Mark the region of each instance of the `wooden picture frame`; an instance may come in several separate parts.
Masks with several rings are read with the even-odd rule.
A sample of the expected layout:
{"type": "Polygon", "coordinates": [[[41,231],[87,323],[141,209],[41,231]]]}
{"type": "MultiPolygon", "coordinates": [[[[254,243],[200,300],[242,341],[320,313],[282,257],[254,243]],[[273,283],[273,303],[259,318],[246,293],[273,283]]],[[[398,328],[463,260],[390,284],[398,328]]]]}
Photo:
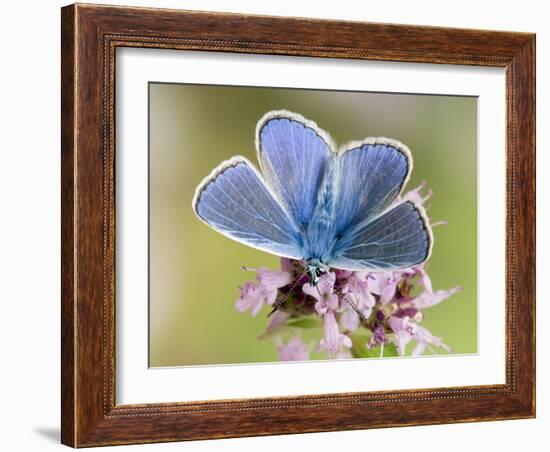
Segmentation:
{"type": "Polygon", "coordinates": [[[227,14],[75,4],[62,8],[62,352],[62,443],[77,447],[219,438],[493,420],[535,417],[535,34],[227,14]],[[116,405],[115,400],[115,104],[115,50],[119,47],[135,47],[304,56],[501,67],[506,69],[506,384],[499,385],[459,387],[197,402],[180,402],[139,405],[116,405]]]}

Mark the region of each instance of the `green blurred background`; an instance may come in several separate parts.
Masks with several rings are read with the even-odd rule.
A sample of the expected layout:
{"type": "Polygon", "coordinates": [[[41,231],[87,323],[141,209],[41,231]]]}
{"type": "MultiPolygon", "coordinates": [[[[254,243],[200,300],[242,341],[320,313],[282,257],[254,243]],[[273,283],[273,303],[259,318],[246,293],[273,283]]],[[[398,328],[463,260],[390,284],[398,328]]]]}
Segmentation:
{"type": "MultiPolygon", "coordinates": [[[[476,353],[477,347],[477,99],[473,97],[376,93],[149,83],[150,239],[149,363],[150,367],[278,361],[276,350],[271,342],[257,340],[267,324],[266,309],[255,318],[234,308],[240,285],[255,275],[241,270],[242,266],[279,268],[278,258],[235,242],[209,228],[195,217],[191,203],[196,186],[220,162],[237,154],[245,156],[256,164],[254,141],[256,123],[268,110],[283,109],[298,112],[330,133],[338,144],[371,136],[384,136],[400,140],[412,150],[414,167],[408,190],[425,181],[435,194],[426,204],[432,222],[444,220],[449,224],[434,228],[435,244],[428,268],[435,290],[461,285],[465,291],[426,311],[422,325],[444,340],[457,353],[476,353]]],[[[313,360],[323,357],[314,353],[313,360]]]]}

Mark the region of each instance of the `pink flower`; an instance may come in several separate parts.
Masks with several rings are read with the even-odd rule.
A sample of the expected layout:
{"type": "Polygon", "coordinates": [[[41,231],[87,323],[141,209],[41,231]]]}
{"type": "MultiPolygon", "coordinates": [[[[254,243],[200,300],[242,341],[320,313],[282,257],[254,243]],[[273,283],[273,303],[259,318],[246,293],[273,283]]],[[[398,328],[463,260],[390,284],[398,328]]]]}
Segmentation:
{"type": "Polygon", "coordinates": [[[400,318],[396,317],[391,317],[388,319],[388,323],[394,334],[394,342],[400,355],[404,356],[406,347],[411,340],[415,340],[417,343],[412,353],[413,356],[417,356],[423,353],[426,347],[430,345],[443,348],[450,352],[450,348],[442,342],[441,338],[435,337],[426,329],[411,321],[409,317],[405,316],[400,318]]]}
{"type": "Polygon", "coordinates": [[[277,290],[268,290],[263,286],[261,284],[257,285],[249,281],[240,288],[240,296],[235,305],[236,309],[242,312],[250,309],[253,316],[256,316],[259,312],[264,304],[272,305],[275,301],[277,296],[277,290]]]}
{"type": "Polygon", "coordinates": [[[405,354],[405,349],[409,342],[413,339],[416,328],[416,324],[410,321],[409,317],[405,317],[400,318],[396,317],[392,317],[388,318],[388,324],[393,332],[395,337],[394,342],[397,348],[398,353],[402,356],[405,354]]]}
{"type": "Polygon", "coordinates": [[[371,298],[372,296],[369,289],[368,278],[368,272],[351,272],[351,274],[346,277],[347,279],[342,289],[343,293],[352,293],[360,296],[363,298],[371,298]]]}
{"type": "Polygon", "coordinates": [[[427,346],[431,345],[443,348],[449,352],[451,351],[450,347],[443,343],[441,338],[433,336],[428,330],[418,325],[416,326],[415,339],[417,344],[413,350],[412,353],[413,356],[417,356],[422,354],[427,346]]]}
{"type": "Polygon", "coordinates": [[[320,340],[319,351],[326,349],[331,357],[334,357],[339,351],[342,346],[349,348],[351,348],[352,344],[351,339],[344,334],[340,333],[334,312],[327,312],[324,316],[324,321],[323,330],[324,334],[322,339],[320,340]]]}
{"type": "Polygon", "coordinates": [[[381,304],[384,305],[391,301],[395,296],[397,288],[397,284],[401,275],[397,272],[382,272],[378,273],[370,273],[367,280],[369,291],[374,294],[379,295],[381,304]]]}
{"type": "MultiPolygon", "coordinates": [[[[415,356],[437,347],[450,351],[449,347],[419,324],[424,316],[423,310],[440,303],[463,289],[459,287],[434,291],[425,264],[396,271],[372,272],[331,269],[323,275],[316,286],[311,285],[305,275],[306,263],[302,260],[280,258],[280,270],[271,270],[267,268],[249,269],[256,272],[256,281],[249,281],[240,288],[240,295],[235,307],[240,311],[249,311],[255,317],[264,305],[273,305],[278,300],[284,301],[279,309],[273,312],[264,334],[258,337],[262,340],[274,340],[280,360],[288,361],[309,359],[310,350],[297,335],[287,341],[289,332],[296,332],[305,329],[321,336],[318,340],[318,351],[326,350],[331,359],[358,357],[363,355],[354,351],[349,333],[356,331],[369,334],[365,338],[366,346],[371,349],[379,346],[382,357],[385,345],[395,346],[400,355],[404,355],[409,344],[413,344],[411,355],[415,356]],[[322,330],[318,319],[311,317],[315,314],[322,319],[322,330]]],[[[396,202],[407,200],[422,205],[432,194],[422,195],[423,184],[399,198],[396,202]]]]}
{"type": "Polygon", "coordinates": [[[420,192],[426,187],[426,182],[422,182],[419,186],[411,190],[406,193],[401,197],[401,201],[410,201],[418,205],[422,205],[434,194],[430,189],[425,196],[420,192]]]}
{"type": "Polygon", "coordinates": [[[433,292],[432,284],[431,280],[424,267],[424,264],[421,265],[415,268],[417,273],[419,276],[419,283],[423,286],[425,290],[429,292],[433,292]]]}
{"type": "Polygon", "coordinates": [[[334,273],[326,273],[316,286],[314,286],[308,283],[303,285],[303,292],[317,300],[315,306],[315,310],[322,315],[330,311],[335,311],[339,306],[339,300],[337,295],[335,295],[333,291],[335,279],[334,273]]]}
{"type": "Polygon", "coordinates": [[[348,348],[342,348],[332,357],[335,359],[349,359],[353,358],[353,356],[348,348]]]}
{"type": "Polygon", "coordinates": [[[293,265],[291,260],[286,258],[281,258],[281,266],[282,270],[271,270],[264,267],[258,268],[260,269],[249,267],[242,267],[243,270],[248,271],[253,271],[257,273],[256,278],[267,290],[275,290],[284,287],[293,281],[293,265]]]}
{"type": "Polygon", "coordinates": [[[360,327],[361,321],[359,314],[365,319],[369,318],[375,305],[376,301],[372,293],[370,292],[367,280],[368,276],[368,272],[356,272],[349,275],[341,291],[345,294],[345,303],[341,303],[345,308],[340,317],[340,323],[344,330],[350,331],[354,331],[360,327]]]}
{"type": "Polygon", "coordinates": [[[376,301],[373,295],[369,289],[368,276],[370,275],[366,272],[356,272],[348,277],[347,281],[342,290],[343,293],[351,297],[356,307],[366,319],[369,317],[376,301]]]}
{"type": "Polygon", "coordinates": [[[353,331],[357,330],[360,326],[360,318],[358,314],[353,310],[350,306],[349,309],[344,310],[340,316],[340,324],[344,331],[353,331]]]}
{"type": "Polygon", "coordinates": [[[284,343],[278,337],[277,344],[277,351],[280,361],[302,361],[309,360],[310,347],[303,343],[299,336],[293,336],[288,342],[284,343]]]}
{"type": "Polygon", "coordinates": [[[380,324],[378,324],[374,329],[367,345],[370,348],[372,348],[380,345],[385,343],[386,341],[386,335],[384,326],[380,324]]]}
{"type": "Polygon", "coordinates": [[[290,314],[280,310],[278,310],[273,313],[266,329],[266,333],[270,333],[276,330],[280,327],[284,325],[290,316],[290,314]]]}
{"type": "Polygon", "coordinates": [[[417,309],[422,309],[430,307],[435,305],[443,301],[453,295],[462,291],[463,289],[457,285],[456,287],[446,290],[440,290],[433,292],[430,290],[426,290],[421,294],[412,300],[411,303],[412,306],[417,309]]]}
{"type": "Polygon", "coordinates": [[[263,286],[268,290],[273,290],[278,289],[287,285],[291,283],[293,279],[291,273],[287,271],[273,271],[266,268],[261,268],[257,270],[257,278],[262,286],[263,286]]]}

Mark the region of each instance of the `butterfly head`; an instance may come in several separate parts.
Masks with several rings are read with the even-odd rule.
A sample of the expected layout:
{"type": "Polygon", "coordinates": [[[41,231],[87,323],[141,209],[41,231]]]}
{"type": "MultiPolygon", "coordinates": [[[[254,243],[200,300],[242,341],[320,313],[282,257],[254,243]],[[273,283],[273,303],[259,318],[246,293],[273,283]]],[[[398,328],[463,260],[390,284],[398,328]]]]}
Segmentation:
{"type": "Polygon", "coordinates": [[[310,282],[313,286],[317,286],[321,278],[327,271],[326,266],[320,262],[308,262],[305,268],[305,272],[309,278],[310,282]]]}

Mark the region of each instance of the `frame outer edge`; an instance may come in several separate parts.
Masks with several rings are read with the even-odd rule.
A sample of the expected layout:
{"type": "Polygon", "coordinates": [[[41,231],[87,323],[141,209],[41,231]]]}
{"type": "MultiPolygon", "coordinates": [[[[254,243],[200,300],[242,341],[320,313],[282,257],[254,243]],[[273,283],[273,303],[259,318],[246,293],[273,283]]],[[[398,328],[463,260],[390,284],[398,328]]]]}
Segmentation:
{"type": "Polygon", "coordinates": [[[517,87],[517,119],[514,125],[516,132],[516,171],[519,183],[516,195],[516,224],[518,241],[517,258],[517,278],[516,299],[525,298],[523,309],[518,309],[516,322],[519,327],[516,358],[518,367],[522,368],[524,377],[518,383],[518,394],[525,417],[536,417],[536,246],[536,51],[536,34],[531,34],[527,43],[516,56],[512,64],[516,67],[517,87]]]}
{"type": "Polygon", "coordinates": [[[532,316],[533,328],[531,336],[532,357],[533,361],[532,390],[530,396],[532,397],[531,408],[531,414],[536,418],[536,255],[537,251],[536,246],[536,35],[534,34],[531,42],[530,65],[532,71],[531,78],[531,85],[532,101],[531,106],[532,110],[532,114],[529,120],[532,125],[531,136],[532,134],[532,165],[530,169],[532,176],[532,203],[534,215],[532,222],[532,264],[531,279],[533,295],[532,310],[532,316]]]}
{"type": "Polygon", "coordinates": [[[75,241],[75,186],[76,108],[76,10],[75,4],[61,8],[61,166],[61,324],[61,443],[73,447],[77,446],[76,379],[76,309],[75,284],[76,278],[75,241]]]}
{"type": "Polygon", "coordinates": [[[409,43],[397,40],[394,48],[386,49],[387,40],[399,34],[426,32],[425,27],[397,26],[249,16],[262,22],[242,30],[244,16],[149,9],[124,8],[95,5],[72,5],[62,9],[62,196],[62,345],[62,443],[74,447],[126,444],[357,429],[534,417],[534,277],[535,273],[534,194],[534,35],[466,30],[431,29],[440,38],[430,37],[438,46],[420,51],[409,43]],[[112,100],[101,89],[111,78],[104,71],[111,66],[109,45],[237,52],[294,54],[312,56],[469,64],[508,67],[513,60],[515,97],[519,108],[511,127],[515,153],[513,172],[523,190],[512,194],[519,205],[514,218],[520,246],[515,265],[517,288],[513,291],[521,309],[513,314],[521,326],[515,328],[518,353],[513,352],[518,383],[513,389],[507,381],[506,391],[483,392],[482,388],[469,387],[458,393],[450,392],[439,397],[405,396],[404,413],[397,417],[388,415],[390,403],[404,402],[390,396],[367,402],[370,409],[383,415],[380,419],[358,417],[353,395],[344,396],[341,402],[331,403],[323,397],[305,399],[303,405],[257,406],[254,400],[218,401],[177,412],[178,406],[120,407],[112,404],[114,370],[112,337],[114,325],[110,259],[112,224],[106,222],[114,212],[110,190],[114,186],[113,161],[109,158],[113,141],[111,126],[102,122],[110,116],[112,100]],[[324,25],[345,27],[337,47],[331,46],[311,27],[324,25]],[[309,26],[309,34],[304,45],[293,44],[294,24],[309,26]],[[272,41],[268,25],[274,23],[289,31],[290,36],[272,41]],[[495,51],[471,55],[463,52],[487,46],[487,39],[495,51]],[[325,421],[327,409],[337,415],[338,423],[325,421]],[[224,19],[229,30],[210,27],[224,19]],[[448,44],[452,35],[460,38],[458,44],[448,44]],[[362,48],[360,41],[366,36],[370,37],[362,48]],[[523,347],[532,347],[532,353],[524,353],[523,347]],[[441,417],[442,407],[448,411],[441,417]],[[98,246],[102,236],[103,247],[98,246]]]}

